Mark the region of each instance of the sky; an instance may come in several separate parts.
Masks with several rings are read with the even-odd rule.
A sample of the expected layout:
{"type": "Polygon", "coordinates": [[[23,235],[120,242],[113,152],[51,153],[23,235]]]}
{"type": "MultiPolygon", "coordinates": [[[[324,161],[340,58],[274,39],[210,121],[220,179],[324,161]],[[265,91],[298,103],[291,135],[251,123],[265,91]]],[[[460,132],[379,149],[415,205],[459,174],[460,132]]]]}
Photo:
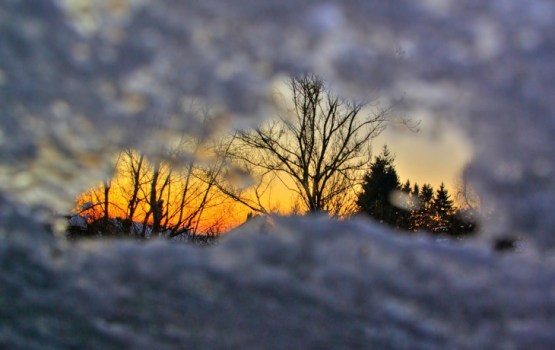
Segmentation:
{"type": "MultiPolygon", "coordinates": [[[[463,133],[453,125],[446,124],[445,121],[439,122],[435,119],[425,114],[419,114],[411,117],[412,122],[419,122],[418,131],[411,130],[400,123],[393,123],[372,142],[372,150],[374,155],[381,153],[382,148],[385,143],[395,156],[395,166],[402,184],[409,178],[412,185],[416,182],[421,186],[426,183],[431,184],[435,191],[443,181],[454,201],[456,199],[456,195],[464,168],[471,160],[473,151],[469,142],[463,133]]],[[[264,206],[275,209],[286,215],[294,204],[295,195],[277,181],[263,198],[264,206]]],[[[240,221],[245,217],[249,210],[245,208],[238,208],[237,215],[234,219],[240,221]]]]}
{"type": "Polygon", "coordinates": [[[419,132],[414,132],[402,125],[394,125],[385,130],[373,143],[373,153],[380,153],[383,145],[387,144],[390,150],[396,157],[395,163],[398,174],[402,183],[409,179],[413,185],[416,181],[421,185],[428,182],[436,189],[443,181],[451,193],[455,195],[464,168],[470,161],[472,157],[472,151],[471,146],[465,135],[454,126],[444,122],[440,123],[428,116],[413,116],[412,121],[420,121],[419,132]]]}
{"type": "MultiPolygon", "coordinates": [[[[443,118],[434,118],[429,114],[418,109],[413,109],[413,112],[409,113],[408,118],[411,123],[418,123],[418,131],[414,132],[400,123],[393,122],[372,143],[373,153],[377,155],[381,152],[383,145],[387,144],[390,150],[396,157],[395,165],[400,179],[403,183],[408,179],[421,185],[425,183],[431,184],[436,189],[443,181],[450,193],[455,194],[464,168],[470,161],[472,157],[472,148],[467,138],[460,129],[453,125],[449,125],[443,118]]],[[[286,105],[292,98],[287,83],[287,78],[275,86],[286,105]]],[[[395,114],[391,118],[395,120],[395,114]]]]}
{"type": "MultiPolygon", "coordinates": [[[[443,181],[454,199],[455,199],[462,172],[471,159],[472,151],[470,144],[460,130],[444,121],[439,122],[425,113],[410,115],[411,123],[419,123],[417,132],[400,123],[392,122],[379,137],[373,140],[372,145],[373,154],[377,155],[381,152],[383,145],[387,144],[391,152],[395,157],[395,166],[402,184],[409,178],[412,185],[416,182],[421,185],[429,182],[436,190],[443,181]]],[[[295,203],[296,195],[276,180],[274,184],[263,198],[264,205],[267,209],[285,214],[290,212],[295,203]]],[[[226,218],[222,222],[222,227],[229,228],[243,222],[250,210],[239,204],[223,203],[216,208],[207,210],[204,217],[219,217],[226,218]]]]}
{"type": "MultiPolygon", "coordinates": [[[[415,109],[407,115],[411,125],[417,123],[417,130],[411,129],[399,122],[395,122],[396,115],[391,115],[392,121],[385,130],[372,143],[372,151],[374,155],[378,155],[386,143],[395,158],[395,166],[402,184],[409,178],[412,185],[416,182],[421,186],[428,183],[436,190],[443,182],[455,201],[463,170],[470,161],[473,153],[471,145],[467,138],[460,129],[453,125],[448,124],[443,118],[435,118],[424,111],[415,109]]],[[[263,201],[267,209],[273,209],[284,214],[289,213],[294,204],[297,196],[276,180],[276,184],[271,187],[263,201]]],[[[282,108],[287,109],[292,98],[291,93],[285,81],[277,86],[282,108]]],[[[240,221],[249,210],[245,208],[245,211],[239,210],[237,215],[240,221]]]]}

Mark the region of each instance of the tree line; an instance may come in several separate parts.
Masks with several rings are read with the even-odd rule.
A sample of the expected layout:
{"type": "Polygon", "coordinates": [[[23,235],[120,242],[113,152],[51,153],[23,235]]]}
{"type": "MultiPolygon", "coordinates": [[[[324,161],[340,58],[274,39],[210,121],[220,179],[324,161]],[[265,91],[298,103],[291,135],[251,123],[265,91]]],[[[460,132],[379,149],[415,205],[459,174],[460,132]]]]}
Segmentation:
{"type": "Polygon", "coordinates": [[[393,227],[397,229],[410,232],[425,231],[437,234],[456,236],[460,236],[472,234],[477,231],[476,210],[470,207],[462,208],[457,207],[443,182],[436,190],[429,184],[425,184],[420,187],[416,182],[412,186],[410,179],[401,184],[394,163],[394,157],[385,145],[382,153],[376,157],[370,165],[363,182],[361,191],[358,196],[356,201],[359,213],[368,215],[379,222],[393,227]]]}
{"type": "MultiPolygon", "coordinates": [[[[475,224],[468,214],[454,206],[449,194],[443,185],[435,191],[430,185],[419,186],[408,181],[401,185],[393,163],[394,158],[386,147],[379,156],[372,158],[371,143],[391,122],[392,105],[382,106],[376,98],[365,101],[351,101],[338,96],[316,75],[306,75],[291,78],[288,85],[290,96],[279,96],[275,117],[256,127],[237,131],[226,137],[209,139],[184,136],[180,142],[167,147],[162,160],[152,161],[143,153],[131,150],[124,151],[117,157],[117,178],[106,181],[79,197],[80,214],[86,216],[89,223],[103,223],[98,232],[111,230],[144,238],[153,234],[173,237],[185,233],[194,235],[217,232],[221,224],[213,213],[218,213],[222,218],[230,215],[223,209],[232,202],[258,214],[268,214],[275,210],[262,199],[273,184],[280,183],[296,196],[297,204],[294,209],[295,214],[324,213],[336,217],[348,217],[354,214],[366,214],[381,222],[402,230],[439,232],[459,235],[473,232],[475,224]],[[199,161],[198,154],[210,152],[210,162],[199,161]],[[112,224],[115,217],[119,218],[118,225],[112,224]],[[175,168],[172,163],[181,163],[175,168]]],[[[195,110],[205,125],[209,126],[213,121],[207,109],[195,110]]]]}
{"type": "MultiPolygon", "coordinates": [[[[202,137],[184,136],[178,140],[158,150],[158,157],[154,157],[138,150],[127,149],[120,153],[114,163],[115,174],[113,178],[103,180],[100,184],[79,195],[74,212],[88,222],[70,227],[69,237],[119,237],[124,236],[144,239],[154,236],[163,236],[169,238],[185,235],[189,238],[215,236],[219,234],[227,213],[228,198],[214,184],[224,170],[223,160],[216,157],[211,161],[202,161],[200,154],[217,145],[215,141],[211,143],[202,137]]],[[[196,113],[203,124],[210,125],[213,121],[205,109],[192,104],[191,111],[196,113]]]]}

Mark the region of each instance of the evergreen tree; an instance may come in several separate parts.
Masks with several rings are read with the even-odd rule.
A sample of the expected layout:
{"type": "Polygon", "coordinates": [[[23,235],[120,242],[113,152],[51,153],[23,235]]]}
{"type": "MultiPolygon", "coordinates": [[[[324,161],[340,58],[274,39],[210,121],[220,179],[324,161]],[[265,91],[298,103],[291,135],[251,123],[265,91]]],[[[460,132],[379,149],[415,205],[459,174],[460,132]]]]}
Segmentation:
{"type": "Polygon", "coordinates": [[[411,180],[406,180],[401,186],[394,164],[394,159],[386,145],[381,154],[376,157],[370,165],[369,170],[365,176],[361,191],[356,202],[360,212],[368,215],[378,221],[403,230],[412,231],[426,231],[434,233],[442,233],[456,236],[472,234],[476,229],[476,220],[474,212],[467,210],[461,210],[455,207],[454,203],[443,182],[436,192],[430,184],[424,184],[421,188],[417,183],[411,184],[411,180]]]}
{"type": "Polygon", "coordinates": [[[421,189],[417,187],[413,189],[413,193],[418,196],[418,200],[419,204],[417,209],[413,211],[412,225],[411,230],[416,231],[420,230],[424,230],[431,231],[434,226],[432,216],[432,207],[434,195],[434,191],[432,186],[428,184],[424,184],[421,189]]]}
{"type": "Polygon", "coordinates": [[[395,226],[398,218],[398,209],[390,203],[390,197],[393,191],[399,189],[399,179],[393,163],[394,159],[386,145],[384,147],[382,153],[378,156],[375,159],[370,165],[368,173],[365,175],[362,187],[362,192],[358,195],[357,203],[360,212],[368,215],[380,222],[395,226]]]}
{"type": "Polygon", "coordinates": [[[401,187],[401,191],[407,194],[410,194],[411,192],[411,185],[410,180],[407,179],[403,186],[401,187]]]}
{"type": "Polygon", "coordinates": [[[433,200],[432,207],[432,212],[435,223],[434,231],[446,232],[450,232],[452,224],[455,211],[454,205],[452,201],[448,192],[443,183],[441,183],[440,187],[437,191],[433,200]]]}
{"type": "Polygon", "coordinates": [[[424,209],[430,209],[431,207],[434,195],[434,191],[432,186],[428,184],[424,184],[422,188],[420,195],[421,204],[424,209]]]}
{"type": "Polygon", "coordinates": [[[415,183],[412,190],[411,195],[416,198],[418,198],[420,193],[420,188],[418,184],[416,183],[415,183]]]}
{"type": "Polygon", "coordinates": [[[410,182],[411,181],[407,179],[405,183],[401,186],[400,191],[401,198],[400,199],[402,202],[402,207],[398,209],[398,215],[396,227],[400,229],[406,230],[410,230],[412,226],[412,213],[415,208],[415,202],[412,196],[412,187],[410,182]]]}

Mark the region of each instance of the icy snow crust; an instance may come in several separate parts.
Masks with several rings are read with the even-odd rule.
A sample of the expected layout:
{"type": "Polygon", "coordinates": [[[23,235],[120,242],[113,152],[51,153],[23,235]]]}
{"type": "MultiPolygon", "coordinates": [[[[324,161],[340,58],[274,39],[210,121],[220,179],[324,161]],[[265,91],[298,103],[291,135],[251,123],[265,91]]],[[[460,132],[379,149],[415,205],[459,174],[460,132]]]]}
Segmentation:
{"type": "Polygon", "coordinates": [[[320,348],[555,348],[555,280],[552,254],[555,243],[554,149],[555,4],[549,0],[433,1],[270,1],[150,1],[4,0],[0,9],[0,155],[1,221],[0,345],[12,349],[47,348],[320,348]],[[403,96],[407,115],[414,109],[429,109],[437,118],[457,122],[472,140],[476,156],[467,175],[502,216],[486,223],[484,236],[509,235],[525,236],[529,248],[521,254],[503,255],[492,253],[486,244],[454,245],[397,237],[367,222],[338,223],[322,218],[281,220],[269,235],[239,234],[226,238],[216,248],[202,249],[166,243],[92,243],[70,248],[45,234],[41,225],[33,223],[37,207],[66,211],[75,193],[107,174],[111,151],[135,146],[155,155],[162,144],[186,132],[192,135],[208,132],[185,110],[184,96],[216,105],[221,127],[242,126],[270,115],[275,82],[284,74],[316,71],[349,96],[379,95],[388,100],[403,96]]]}

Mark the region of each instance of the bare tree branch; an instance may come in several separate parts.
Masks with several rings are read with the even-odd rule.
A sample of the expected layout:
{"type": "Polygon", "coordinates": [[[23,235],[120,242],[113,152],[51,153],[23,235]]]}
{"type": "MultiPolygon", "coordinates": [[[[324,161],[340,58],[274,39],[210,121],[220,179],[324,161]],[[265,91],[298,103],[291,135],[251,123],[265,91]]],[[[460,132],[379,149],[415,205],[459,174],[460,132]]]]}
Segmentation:
{"type": "MultiPolygon", "coordinates": [[[[285,184],[281,174],[291,178],[296,187],[292,190],[298,194],[309,212],[324,211],[337,216],[346,210],[347,202],[343,207],[338,199],[351,192],[354,186],[360,182],[362,168],[370,159],[369,145],[386,127],[391,108],[378,109],[364,116],[366,104],[346,101],[334,95],[321,79],[313,75],[306,75],[301,77],[291,79],[289,86],[292,93],[292,109],[260,127],[237,133],[235,142],[228,152],[230,158],[246,167],[265,172],[274,172],[278,180],[285,184]]],[[[241,198],[240,202],[255,210],[246,198],[241,198]]],[[[232,193],[227,189],[221,189],[238,201],[237,195],[232,193]]]]}

